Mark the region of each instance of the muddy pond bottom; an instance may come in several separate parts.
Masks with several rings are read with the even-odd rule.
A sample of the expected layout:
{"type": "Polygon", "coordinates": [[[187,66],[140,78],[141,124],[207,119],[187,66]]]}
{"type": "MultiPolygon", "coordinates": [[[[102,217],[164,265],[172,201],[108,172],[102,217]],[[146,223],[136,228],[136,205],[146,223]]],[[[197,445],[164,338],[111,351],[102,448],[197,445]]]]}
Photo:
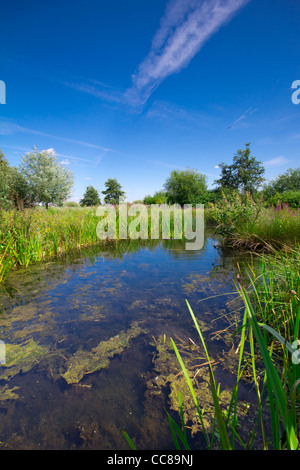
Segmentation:
{"type": "MultiPolygon", "coordinates": [[[[184,242],[175,240],[151,242],[125,241],[70,254],[63,259],[18,270],[11,274],[0,294],[0,339],[5,345],[5,363],[0,365],[0,449],[130,449],[121,431],[126,430],[138,449],[160,450],[175,449],[165,410],[178,420],[178,391],[183,398],[187,428],[194,448],[203,448],[203,441],[190,395],[170,341],[171,336],[178,347],[195,383],[205,422],[209,428],[212,417],[212,402],[205,356],[186,304],[188,300],[201,327],[215,370],[217,380],[221,383],[220,401],[226,407],[235,379],[237,359],[231,335],[239,325],[242,313],[240,301],[235,293],[233,279],[237,272],[237,262],[242,260],[236,255],[222,252],[215,237],[207,235],[203,249],[196,251],[186,251],[184,242]]],[[[244,395],[245,404],[250,400],[245,386],[244,395]]]]}

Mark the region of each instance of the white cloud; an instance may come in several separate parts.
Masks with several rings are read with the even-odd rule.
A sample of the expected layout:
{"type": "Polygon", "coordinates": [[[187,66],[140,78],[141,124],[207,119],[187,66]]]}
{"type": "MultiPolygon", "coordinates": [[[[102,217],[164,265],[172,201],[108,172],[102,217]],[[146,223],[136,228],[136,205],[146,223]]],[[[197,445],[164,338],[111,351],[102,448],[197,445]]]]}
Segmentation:
{"type": "Polygon", "coordinates": [[[60,163],[63,165],[68,165],[71,163],[67,160],[62,160],[60,163]]]}
{"type": "Polygon", "coordinates": [[[92,180],[92,178],[90,177],[85,177],[84,179],[88,181],[88,180],[92,180]]]}
{"type": "Polygon", "coordinates": [[[149,53],[139,66],[137,72],[132,78],[133,82],[132,86],[125,95],[131,104],[140,105],[145,103],[153,91],[170,75],[179,71],[188,65],[193,58],[210,38],[214,34],[225,24],[226,24],[239,9],[247,4],[251,0],[212,0],[208,1],[190,0],[171,0],[168,4],[158,30],[153,38],[151,48],[149,53]]]}
{"type": "Polygon", "coordinates": [[[282,156],[279,156],[272,159],[268,160],[263,164],[267,167],[271,167],[284,165],[290,162],[286,157],[282,156]]]}
{"type": "Polygon", "coordinates": [[[54,148],[48,148],[50,149],[42,150],[42,152],[47,152],[49,154],[56,155],[54,148]]]}

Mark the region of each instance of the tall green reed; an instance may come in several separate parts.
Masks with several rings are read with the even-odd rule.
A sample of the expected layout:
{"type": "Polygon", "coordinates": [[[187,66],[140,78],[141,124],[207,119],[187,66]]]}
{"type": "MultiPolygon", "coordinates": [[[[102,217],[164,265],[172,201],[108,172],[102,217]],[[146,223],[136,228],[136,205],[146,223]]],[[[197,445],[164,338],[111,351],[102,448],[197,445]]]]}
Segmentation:
{"type": "MultiPolygon", "coordinates": [[[[216,385],[207,347],[195,316],[188,302],[186,302],[208,360],[212,398],[215,412],[214,425],[210,433],[205,428],[202,418],[202,411],[196,396],[195,387],[173,340],[172,344],[188,385],[196,407],[207,449],[219,448],[228,450],[234,449],[236,442],[245,449],[254,449],[255,438],[259,433],[262,448],[278,450],[299,450],[300,432],[300,352],[299,330],[300,320],[300,276],[299,272],[300,256],[300,249],[297,244],[294,249],[289,248],[284,251],[273,251],[272,255],[259,254],[259,262],[243,268],[248,284],[246,289],[241,282],[242,274],[238,275],[236,284],[237,292],[244,304],[244,315],[240,331],[239,357],[236,376],[236,383],[232,391],[230,405],[227,412],[222,411],[218,396],[221,384],[216,385]],[[244,442],[238,433],[239,419],[237,412],[239,383],[243,378],[244,367],[249,367],[257,398],[257,413],[253,430],[244,442]],[[265,423],[265,411],[267,405],[271,423],[271,442],[268,436],[269,432],[265,423]],[[250,364],[244,362],[243,357],[246,343],[251,354],[250,364]]],[[[181,417],[181,429],[172,417],[168,414],[168,418],[176,449],[180,448],[180,442],[184,449],[190,449],[184,430],[185,425],[181,417]]],[[[182,407],[179,412],[182,418],[182,407]]]]}
{"type": "MultiPolygon", "coordinates": [[[[99,243],[99,239],[97,235],[97,225],[101,219],[96,213],[96,208],[69,207],[44,209],[37,207],[32,209],[4,211],[0,213],[1,230],[0,235],[0,282],[6,278],[10,270],[15,266],[22,266],[26,267],[33,263],[52,256],[57,256],[70,250],[80,248],[99,243]]],[[[119,239],[120,219],[119,208],[116,206],[116,239],[119,239]]],[[[151,240],[152,225],[151,224],[150,210],[148,207],[148,239],[151,240]]],[[[174,220],[172,215],[170,221],[170,237],[175,238],[174,220]]],[[[125,227],[129,227],[135,216],[127,216],[125,227]]],[[[162,214],[159,216],[159,233],[162,233],[162,214]]],[[[184,220],[182,229],[184,231],[184,220]]]]}
{"type": "MultiPolygon", "coordinates": [[[[196,407],[207,449],[218,448],[224,450],[234,450],[236,442],[245,449],[254,449],[254,439],[258,421],[260,420],[263,449],[267,450],[271,449],[280,450],[284,449],[293,450],[299,450],[299,419],[297,407],[297,388],[299,380],[292,383],[292,389],[288,389],[287,385],[272,360],[272,347],[270,351],[265,336],[261,330],[263,326],[257,322],[255,313],[246,289],[239,285],[238,291],[245,305],[245,311],[241,331],[241,335],[238,366],[236,383],[232,391],[230,403],[227,411],[223,411],[219,398],[220,383],[217,387],[208,351],[196,318],[187,300],[186,301],[207,358],[209,365],[210,383],[215,412],[213,430],[209,433],[202,420],[202,411],[197,399],[194,386],[173,339],[172,344],[188,385],[196,407]],[[243,355],[247,336],[250,343],[252,358],[252,376],[257,393],[258,404],[256,422],[254,433],[250,433],[247,440],[243,441],[238,432],[238,420],[237,409],[239,384],[243,377],[243,355]],[[263,407],[268,402],[272,426],[272,442],[268,443],[264,420],[263,407]],[[257,345],[262,358],[265,369],[263,373],[263,384],[261,385],[257,371],[255,352],[257,345]],[[281,424],[284,428],[284,435],[281,431],[281,424]],[[263,395],[267,392],[267,398],[263,395]]],[[[175,420],[168,415],[171,430],[176,448],[180,450],[179,439],[184,449],[190,449],[186,437],[183,419],[181,419],[181,428],[176,424],[175,420]]],[[[299,364],[291,364],[288,359],[285,366],[293,371],[292,378],[299,377],[299,364]]]]}

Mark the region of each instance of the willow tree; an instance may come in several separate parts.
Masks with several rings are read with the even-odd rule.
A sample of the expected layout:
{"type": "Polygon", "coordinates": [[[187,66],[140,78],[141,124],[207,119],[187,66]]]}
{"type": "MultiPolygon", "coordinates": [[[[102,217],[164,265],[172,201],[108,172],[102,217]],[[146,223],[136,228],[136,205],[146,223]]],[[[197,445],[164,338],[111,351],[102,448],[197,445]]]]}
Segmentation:
{"type": "Polygon", "coordinates": [[[35,147],[32,152],[28,153],[22,157],[22,161],[20,167],[20,171],[25,177],[34,196],[35,201],[45,204],[47,210],[50,203],[60,205],[62,205],[63,201],[69,197],[71,189],[73,185],[73,176],[71,172],[62,165],[59,162],[52,150],[45,150],[40,153],[35,147]]]}

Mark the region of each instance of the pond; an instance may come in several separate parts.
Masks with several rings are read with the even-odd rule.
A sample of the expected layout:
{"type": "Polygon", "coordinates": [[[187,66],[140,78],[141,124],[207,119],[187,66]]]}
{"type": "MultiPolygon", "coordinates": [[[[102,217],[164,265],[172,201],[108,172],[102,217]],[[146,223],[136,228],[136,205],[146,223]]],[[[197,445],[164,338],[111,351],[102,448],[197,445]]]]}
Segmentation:
{"type": "MultiPolygon", "coordinates": [[[[186,304],[188,299],[202,329],[216,372],[226,407],[226,392],[235,384],[236,348],[231,337],[239,323],[243,311],[236,294],[233,280],[237,272],[237,262],[246,260],[235,254],[222,251],[215,236],[207,234],[203,248],[198,251],[186,251],[184,241],[178,240],[149,242],[125,241],[98,246],[68,255],[61,259],[17,270],[9,276],[5,289],[1,290],[0,339],[5,342],[6,362],[0,366],[0,449],[129,449],[122,433],[125,429],[139,449],[174,449],[165,409],[177,418],[179,389],[190,408],[186,417],[192,444],[197,449],[204,445],[200,433],[196,433],[192,407],[178,361],[170,344],[170,336],[174,339],[193,375],[197,375],[199,396],[209,423],[212,400],[208,392],[208,372],[203,351],[186,304]]],[[[247,404],[251,399],[245,385],[243,401],[247,404]]]]}

